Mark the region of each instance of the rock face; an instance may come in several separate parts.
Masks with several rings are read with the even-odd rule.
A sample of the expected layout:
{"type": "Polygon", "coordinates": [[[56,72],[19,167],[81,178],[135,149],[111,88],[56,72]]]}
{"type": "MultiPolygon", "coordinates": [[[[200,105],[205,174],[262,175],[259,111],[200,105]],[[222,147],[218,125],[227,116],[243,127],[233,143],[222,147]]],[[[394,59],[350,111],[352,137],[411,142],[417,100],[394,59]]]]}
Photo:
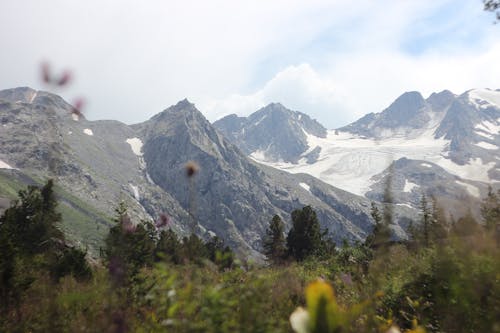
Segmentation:
{"type": "MultiPolygon", "coordinates": [[[[160,113],[144,123],[132,126],[144,141],[143,153],[147,171],[153,181],[177,199],[184,209],[189,210],[201,227],[212,231],[230,241],[233,246],[244,245],[249,253],[261,248],[261,238],[273,214],[279,214],[287,220],[291,211],[305,205],[310,204],[317,210],[324,227],[328,228],[336,238],[362,239],[371,228],[371,221],[369,217],[369,204],[367,200],[337,189],[307,175],[294,176],[284,172],[262,166],[247,158],[240,150],[221,135],[192,104],[184,100],[160,113]],[[195,161],[199,167],[198,173],[191,178],[187,177],[185,167],[189,161],[195,161]]],[[[400,237],[404,237],[404,232],[399,232],[400,237]]]]}
{"type": "MultiPolygon", "coordinates": [[[[161,212],[171,216],[171,227],[183,235],[193,230],[202,236],[213,231],[235,248],[240,254],[260,258],[261,238],[272,216],[278,213],[288,224],[291,211],[309,204],[316,210],[323,226],[328,228],[336,240],[364,238],[372,227],[368,200],[338,189],[308,175],[294,175],[258,164],[250,159],[213,127],[192,104],[184,100],[140,124],[129,126],[116,121],[91,121],[71,113],[72,107],[57,96],[23,87],[0,92],[0,161],[18,170],[0,169],[0,180],[9,178],[8,173],[17,173],[16,180],[26,179],[33,181],[54,177],[61,190],[61,197],[73,197],[68,202],[69,210],[85,205],[98,216],[111,216],[119,201],[126,201],[134,218],[156,219],[161,212]],[[200,168],[193,177],[186,177],[185,164],[193,160],[200,168]]],[[[305,131],[323,135],[325,130],[303,115],[289,111],[278,105],[273,105],[270,110],[263,110],[262,116],[290,112],[305,131]]],[[[77,239],[79,235],[92,233],[94,227],[90,218],[84,223],[69,223],[68,230],[77,239]]],[[[399,238],[406,235],[396,223],[394,229],[399,238]]],[[[401,209],[401,216],[409,212],[401,209]]]]}
{"type": "Polygon", "coordinates": [[[432,118],[431,113],[440,113],[449,106],[444,98],[439,97],[439,95],[446,95],[449,93],[445,91],[432,98],[433,103],[426,101],[419,92],[406,92],[395,100],[388,108],[377,114],[371,113],[351,124],[340,129],[339,130],[367,137],[378,138],[390,137],[396,134],[406,134],[415,129],[420,129],[430,122],[432,118]],[[436,109],[432,106],[440,106],[436,109]]]}
{"type": "MultiPolygon", "coordinates": [[[[247,155],[255,154],[264,156],[265,159],[272,161],[296,162],[300,159],[302,154],[308,150],[307,134],[309,134],[324,138],[327,132],[325,128],[315,120],[304,114],[299,112],[289,110],[279,103],[272,103],[254,113],[247,118],[234,115],[227,116],[215,122],[214,125],[222,134],[241,149],[247,155]]],[[[315,160],[313,154],[310,158],[311,163],[315,160]]]]}

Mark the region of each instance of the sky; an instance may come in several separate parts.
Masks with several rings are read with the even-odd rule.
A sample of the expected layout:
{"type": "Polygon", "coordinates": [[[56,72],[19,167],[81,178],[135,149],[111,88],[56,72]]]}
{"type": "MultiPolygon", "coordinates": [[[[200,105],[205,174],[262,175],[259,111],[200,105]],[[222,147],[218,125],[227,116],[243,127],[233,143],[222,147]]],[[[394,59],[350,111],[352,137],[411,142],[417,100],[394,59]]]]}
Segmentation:
{"type": "Polygon", "coordinates": [[[0,89],[24,86],[56,92],[70,102],[84,97],[83,112],[89,120],[116,119],[129,124],[141,122],[187,97],[211,122],[231,113],[245,116],[272,102],[279,102],[293,110],[304,112],[329,128],[342,127],[370,112],[380,112],[405,91],[419,91],[426,97],[432,93],[448,89],[458,95],[472,88],[500,88],[500,24],[494,24],[494,14],[482,11],[482,0],[301,0],[260,0],[248,1],[226,0],[195,1],[143,0],[0,0],[0,89]],[[63,88],[47,87],[40,78],[40,66],[43,61],[49,63],[54,74],[69,70],[73,73],[71,82],[63,88]]]}

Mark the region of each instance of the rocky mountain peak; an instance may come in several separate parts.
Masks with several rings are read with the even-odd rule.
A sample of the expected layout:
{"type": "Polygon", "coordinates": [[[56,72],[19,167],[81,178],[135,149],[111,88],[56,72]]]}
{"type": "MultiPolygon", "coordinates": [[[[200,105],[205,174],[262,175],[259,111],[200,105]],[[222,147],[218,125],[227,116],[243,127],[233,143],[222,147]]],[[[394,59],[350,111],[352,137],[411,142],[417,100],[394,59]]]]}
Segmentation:
{"type": "Polygon", "coordinates": [[[433,93],[428,97],[426,101],[431,105],[433,111],[437,112],[441,112],[446,110],[449,107],[456,97],[457,96],[450,91],[448,90],[444,90],[438,93],[433,93]]]}
{"type": "Polygon", "coordinates": [[[420,93],[416,91],[412,91],[410,92],[405,92],[399,97],[384,111],[388,116],[396,118],[397,121],[400,122],[410,118],[417,112],[423,108],[426,104],[424,99],[420,93]]]}
{"type": "Polygon", "coordinates": [[[290,110],[279,103],[271,103],[247,117],[238,117],[234,115],[225,117],[215,122],[214,125],[222,134],[241,149],[247,154],[262,155],[267,159],[278,161],[280,160],[294,163],[304,156],[302,156],[309,148],[307,136],[311,135],[324,138],[327,134],[327,130],[320,124],[316,120],[312,119],[307,115],[299,112],[290,110]]]}

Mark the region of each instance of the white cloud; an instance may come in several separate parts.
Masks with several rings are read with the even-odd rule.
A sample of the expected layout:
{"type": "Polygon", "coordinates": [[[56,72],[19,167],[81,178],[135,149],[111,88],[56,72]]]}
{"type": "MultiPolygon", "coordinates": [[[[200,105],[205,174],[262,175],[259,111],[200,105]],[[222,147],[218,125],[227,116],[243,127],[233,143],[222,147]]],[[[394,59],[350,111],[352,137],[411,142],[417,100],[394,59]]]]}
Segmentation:
{"type": "MultiPolygon", "coordinates": [[[[216,101],[212,100],[201,103],[200,107],[214,120],[231,113],[236,113],[240,115],[247,115],[272,102],[279,102],[294,110],[305,111],[314,118],[325,118],[325,114],[335,113],[341,103],[341,97],[339,91],[331,80],[322,77],[308,64],[300,64],[302,65],[288,67],[276,74],[275,77],[266,83],[263,88],[252,94],[248,95],[241,95],[235,94],[221,100],[216,101]]],[[[341,114],[337,116],[345,116],[341,114]]]]}
{"type": "Polygon", "coordinates": [[[143,3],[127,0],[77,2],[64,0],[3,0],[0,4],[0,38],[2,45],[0,56],[0,89],[24,85],[41,88],[37,75],[37,65],[41,60],[48,59],[60,70],[67,66],[75,70],[76,80],[70,89],[59,92],[67,98],[83,94],[89,103],[84,111],[89,119],[115,118],[128,122],[140,122],[185,97],[195,102],[211,121],[226,113],[248,114],[269,102],[279,101],[290,108],[308,113],[329,127],[340,126],[368,112],[378,112],[405,90],[419,90],[427,94],[435,90],[450,89],[456,92],[479,86],[500,87],[497,62],[500,39],[498,32],[499,26],[491,24],[493,16],[482,12],[481,2],[462,0],[403,1],[399,0],[372,1],[331,0],[285,0],[242,2],[230,0],[198,1],[150,1],[143,3]],[[417,55],[404,50],[405,41],[413,43],[420,36],[429,47],[417,55]],[[431,43],[435,35],[441,36],[439,42],[431,43]]]}

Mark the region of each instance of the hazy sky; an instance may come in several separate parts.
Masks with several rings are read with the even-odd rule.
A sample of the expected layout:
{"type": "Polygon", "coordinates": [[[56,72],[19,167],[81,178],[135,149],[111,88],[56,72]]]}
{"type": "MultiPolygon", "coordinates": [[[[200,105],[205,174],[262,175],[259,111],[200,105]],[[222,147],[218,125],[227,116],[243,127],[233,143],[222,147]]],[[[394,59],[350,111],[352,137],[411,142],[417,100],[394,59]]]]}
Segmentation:
{"type": "Polygon", "coordinates": [[[231,113],[246,115],[271,102],[280,102],[289,108],[309,114],[329,128],[342,126],[369,112],[379,112],[405,91],[419,90],[427,97],[431,92],[448,89],[458,94],[475,87],[500,88],[500,24],[493,24],[494,14],[482,11],[482,0],[413,0],[373,1],[353,0],[324,1],[318,0],[210,1],[46,0],[0,0],[0,89],[22,86],[48,90],[40,81],[39,69],[41,61],[49,61],[56,72],[71,68],[75,78],[69,88],[57,91],[70,102],[76,97],[83,96],[88,101],[83,111],[89,119],[116,119],[129,123],[141,122],[187,96],[212,121],[231,113]]]}

